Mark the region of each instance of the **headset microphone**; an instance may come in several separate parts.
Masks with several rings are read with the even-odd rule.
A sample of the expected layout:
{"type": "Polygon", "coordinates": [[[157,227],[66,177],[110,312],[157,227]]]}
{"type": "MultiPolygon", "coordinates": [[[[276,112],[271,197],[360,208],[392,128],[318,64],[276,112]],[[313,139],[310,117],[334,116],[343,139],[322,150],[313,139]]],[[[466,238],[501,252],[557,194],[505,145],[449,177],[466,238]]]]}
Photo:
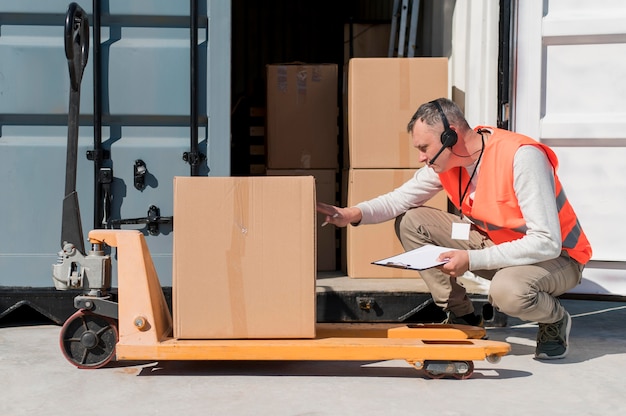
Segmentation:
{"type": "Polygon", "coordinates": [[[434,164],[434,163],[436,160],[447,146],[446,145],[442,145],[440,149],[432,159],[428,162],[430,166],[431,165],[434,164]]]}

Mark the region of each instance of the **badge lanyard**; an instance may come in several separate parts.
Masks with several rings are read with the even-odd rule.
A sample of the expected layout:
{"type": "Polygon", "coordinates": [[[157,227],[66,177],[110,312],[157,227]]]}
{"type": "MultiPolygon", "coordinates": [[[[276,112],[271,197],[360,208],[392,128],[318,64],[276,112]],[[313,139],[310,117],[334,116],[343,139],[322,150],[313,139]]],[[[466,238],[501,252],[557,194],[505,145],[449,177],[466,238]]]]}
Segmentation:
{"type": "Polygon", "coordinates": [[[485,146],[484,136],[482,131],[480,131],[482,145],[481,148],[480,153],[475,166],[467,184],[464,190],[462,192],[462,171],[463,167],[459,167],[459,193],[460,199],[459,203],[460,215],[461,219],[463,219],[463,202],[466,195],[468,191],[470,185],[476,173],[482,157],[484,152],[485,146]]]}

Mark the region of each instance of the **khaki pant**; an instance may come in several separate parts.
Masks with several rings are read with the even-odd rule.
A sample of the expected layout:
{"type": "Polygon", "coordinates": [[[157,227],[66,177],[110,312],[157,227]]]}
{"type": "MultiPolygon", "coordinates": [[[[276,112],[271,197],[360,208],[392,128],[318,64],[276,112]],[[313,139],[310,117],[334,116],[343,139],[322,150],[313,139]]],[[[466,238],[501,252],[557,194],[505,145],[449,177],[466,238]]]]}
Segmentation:
{"type": "MultiPolygon", "coordinates": [[[[491,280],[488,300],[498,310],[510,316],[519,318],[523,320],[544,323],[558,322],[564,316],[564,309],[555,297],[564,293],[580,283],[583,267],[564,252],[561,256],[554,259],[530,265],[505,267],[495,270],[472,270],[476,275],[491,280]]],[[[396,219],[396,233],[406,251],[429,244],[465,250],[474,250],[495,245],[488,237],[472,227],[469,240],[456,240],[451,238],[452,222],[462,222],[459,216],[428,207],[419,207],[408,211],[396,219]]],[[[436,304],[445,310],[460,316],[473,312],[474,308],[463,287],[454,278],[434,268],[419,272],[429,289],[436,304]]]]}

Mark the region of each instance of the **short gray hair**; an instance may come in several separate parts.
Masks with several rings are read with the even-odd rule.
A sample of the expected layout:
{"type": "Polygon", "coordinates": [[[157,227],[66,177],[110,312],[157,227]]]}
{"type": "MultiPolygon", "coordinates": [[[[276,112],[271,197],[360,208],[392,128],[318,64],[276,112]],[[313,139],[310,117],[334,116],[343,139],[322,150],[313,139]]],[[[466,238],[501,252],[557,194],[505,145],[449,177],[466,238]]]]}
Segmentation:
{"type": "Polygon", "coordinates": [[[465,118],[463,113],[459,107],[452,101],[446,98],[438,98],[438,99],[425,103],[420,106],[412,117],[407,126],[407,132],[412,133],[416,120],[420,120],[430,126],[433,126],[439,123],[442,123],[442,119],[435,103],[435,101],[440,105],[450,125],[454,125],[461,131],[465,131],[471,128],[465,118]]]}

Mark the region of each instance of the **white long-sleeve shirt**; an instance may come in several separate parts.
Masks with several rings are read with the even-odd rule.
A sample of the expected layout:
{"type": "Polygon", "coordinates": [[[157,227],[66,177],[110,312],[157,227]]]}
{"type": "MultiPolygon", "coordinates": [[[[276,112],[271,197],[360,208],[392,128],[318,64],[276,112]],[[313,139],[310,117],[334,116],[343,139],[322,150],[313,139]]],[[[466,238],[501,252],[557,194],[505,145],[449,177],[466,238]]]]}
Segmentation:
{"type": "MultiPolygon", "coordinates": [[[[517,151],[514,158],[514,188],[527,228],[527,234],[520,239],[479,250],[469,250],[470,270],[489,270],[510,266],[531,264],[559,257],[562,248],[560,226],[555,196],[555,185],[553,168],[542,150],[534,146],[522,146],[517,151]]],[[[426,165],[417,171],[413,178],[391,192],[356,205],[362,212],[361,224],[374,224],[393,219],[409,209],[423,205],[427,201],[443,189],[437,173],[426,165]]],[[[475,179],[468,190],[471,197],[475,189],[475,179]]],[[[472,173],[474,167],[470,166],[466,168],[472,173]]],[[[480,165],[475,177],[480,176],[480,165]]]]}

